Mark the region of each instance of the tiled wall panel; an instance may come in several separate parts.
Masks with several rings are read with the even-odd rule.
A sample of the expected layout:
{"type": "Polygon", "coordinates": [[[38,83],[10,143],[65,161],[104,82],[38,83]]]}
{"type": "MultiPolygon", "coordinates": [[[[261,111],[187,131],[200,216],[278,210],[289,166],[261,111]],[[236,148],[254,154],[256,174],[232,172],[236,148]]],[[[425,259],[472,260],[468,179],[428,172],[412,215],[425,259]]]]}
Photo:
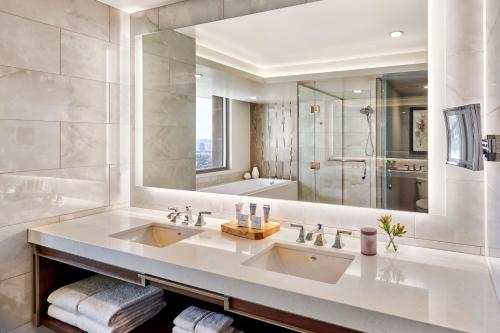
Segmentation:
{"type": "Polygon", "coordinates": [[[129,15],[95,0],[1,0],[0,5],[0,305],[0,332],[37,332],[30,325],[32,311],[31,250],[27,243],[27,229],[101,211],[111,205],[121,205],[130,201],[130,64],[129,15]]]}

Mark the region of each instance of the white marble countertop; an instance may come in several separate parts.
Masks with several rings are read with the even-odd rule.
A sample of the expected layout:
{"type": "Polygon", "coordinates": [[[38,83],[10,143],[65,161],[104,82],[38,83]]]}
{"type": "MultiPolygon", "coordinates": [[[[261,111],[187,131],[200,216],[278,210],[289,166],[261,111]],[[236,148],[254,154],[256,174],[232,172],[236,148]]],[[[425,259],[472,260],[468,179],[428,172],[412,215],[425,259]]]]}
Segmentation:
{"type": "MultiPolygon", "coordinates": [[[[359,238],[344,237],[346,245],[341,251],[325,245],[324,251],[350,254],[356,257],[336,284],[328,284],[241,265],[244,261],[275,243],[294,244],[299,231],[283,228],[279,233],[260,241],[252,241],[219,232],[222,220],[207,218],[207,224],[200,233],[164,248],[155,247],[109,237],[115,233],[154,222],[166,223],[165,212],[135,208],[125,208],[36,228],[29,230],[29,242],[143,273],[163,278],[331,323],[367,332],[447,332],[456,330],[470,332],[498,332],[500,327],[500,310],[484,257],[401,245],[397,253],[386,251],[383,243],[379,243],[378,256],[369,257],[359,254],[359,238]]],[[[327,235],[329,246],[333,243],[332,235],[327,235]]],[[[315,247],[309,243],[300,246],[315,247]]]]}

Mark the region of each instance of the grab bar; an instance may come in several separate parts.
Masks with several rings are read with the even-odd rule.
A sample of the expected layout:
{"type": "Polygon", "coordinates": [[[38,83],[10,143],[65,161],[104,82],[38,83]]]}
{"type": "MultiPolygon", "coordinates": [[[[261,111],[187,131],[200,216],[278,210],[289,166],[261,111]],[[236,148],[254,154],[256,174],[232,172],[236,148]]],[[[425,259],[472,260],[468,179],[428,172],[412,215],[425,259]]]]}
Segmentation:
{"type": "Polygon", "coordinates": [[[363,166],[364,170],[362,180],[366,179],[367,167],[366,159],[353,159],[335,158],[329,158],[328,161],[331,162],[343,162],[341,163],[348,162],[359,163],[363,163],[363,166]]]}

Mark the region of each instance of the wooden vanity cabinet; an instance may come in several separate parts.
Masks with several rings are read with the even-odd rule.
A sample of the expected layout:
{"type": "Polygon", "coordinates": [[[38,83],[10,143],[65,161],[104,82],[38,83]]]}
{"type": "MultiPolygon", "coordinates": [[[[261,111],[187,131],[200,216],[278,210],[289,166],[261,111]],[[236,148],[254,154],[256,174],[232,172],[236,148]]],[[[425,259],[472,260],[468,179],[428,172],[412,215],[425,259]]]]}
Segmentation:
{"type": "Polygon", "coordinates": [[[173,320],[182,310],[191,305],[196,305],[202,308],[227,314],[235,319],[234,325],[248,333],[258,332],[273,333],[299,332],[336,333],[350,333],[355,331],[316,320],[212,292],[117,267],[41,246],[34,246],[34,273],[35,307],[34,322],[36,326],[43,325],[59,333],[84,333],[81,330],[52,318],[47,315],[48,304],[47,298],[50,293],[58,288],[97,273],[140,285],[152,284],[165,290],[167,305],[165,309],[149,321],[132,331],[134,333],[170,333],[173,327],[173,320]]]}

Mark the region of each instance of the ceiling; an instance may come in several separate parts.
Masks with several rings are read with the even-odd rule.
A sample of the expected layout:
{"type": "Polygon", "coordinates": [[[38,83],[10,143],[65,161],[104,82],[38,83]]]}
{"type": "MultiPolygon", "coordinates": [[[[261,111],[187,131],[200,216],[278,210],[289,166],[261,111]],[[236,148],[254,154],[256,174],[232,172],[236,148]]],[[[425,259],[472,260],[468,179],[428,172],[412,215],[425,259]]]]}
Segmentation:
{"type": "Polygon", "coordinates": [[[188,27],[176,30],[197,39],[197,55],[264,78],[327,72],[423,63],[427,63],[427,1],[417,0],[325,0],[297,6],[188,27]],[[404,36],[400,38],[389,38],[389,33],[396,30],[404,30],[404,36]]]}
{"type": "Polygon", "coordinates": [[[158,7],[178,2],[182,1],[184,0],[97,0],[106,4],[119,9],[128,13],[132,13],[137,12],[144,10],[158,7]]]}

